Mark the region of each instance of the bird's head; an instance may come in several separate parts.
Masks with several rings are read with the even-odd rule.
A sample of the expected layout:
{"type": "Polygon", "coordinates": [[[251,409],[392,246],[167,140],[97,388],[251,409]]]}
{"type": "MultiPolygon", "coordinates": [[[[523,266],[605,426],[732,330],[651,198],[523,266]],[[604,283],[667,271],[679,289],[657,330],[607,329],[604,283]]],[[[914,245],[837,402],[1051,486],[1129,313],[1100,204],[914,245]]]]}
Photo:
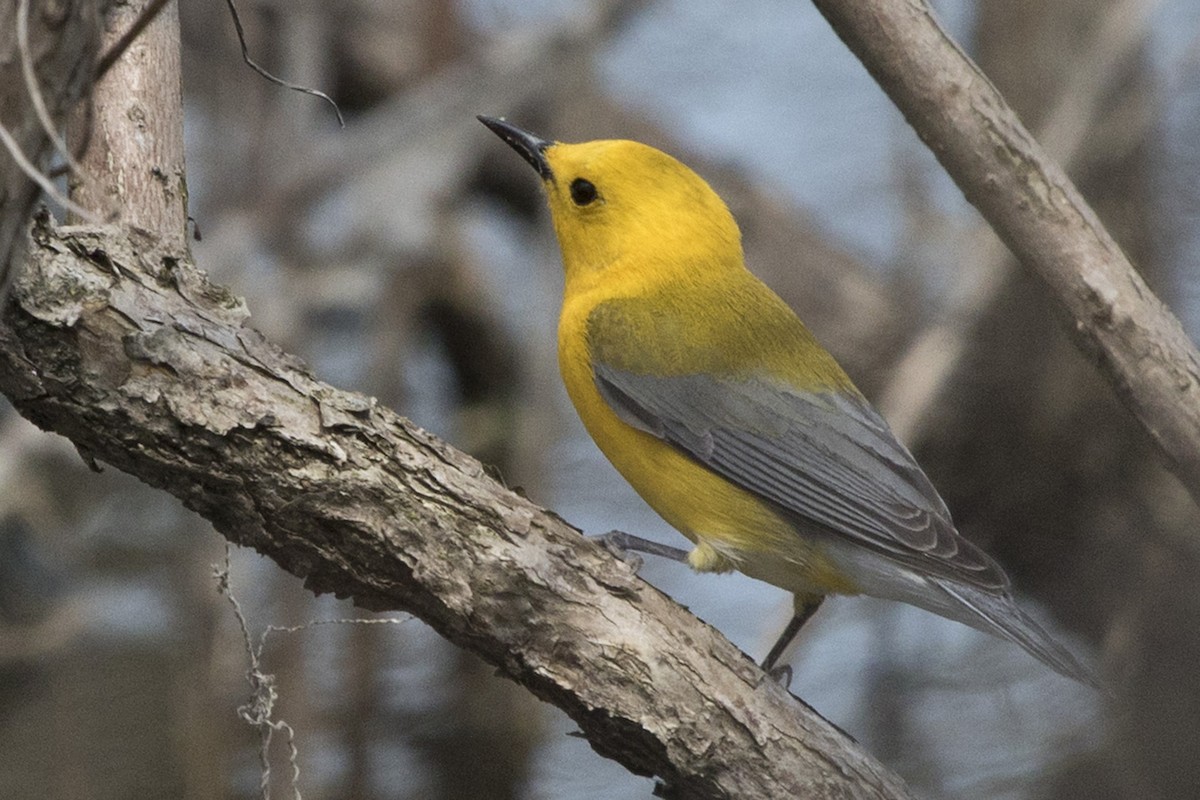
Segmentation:
{"type": "Polygon", "coordinates": [[[591,282],[603,272],[636,270],[646,280],[671,280],[683,277],[679,272],[719,269],[742,264],[739,228],[724,203],[701,177],[673,157],[641,143],[625,140],[602,140],[573,144],[547,141],[502,120],[480,117],[481,121],[528,161],[541,176],[562,252],[567,281],[591,282]]]}

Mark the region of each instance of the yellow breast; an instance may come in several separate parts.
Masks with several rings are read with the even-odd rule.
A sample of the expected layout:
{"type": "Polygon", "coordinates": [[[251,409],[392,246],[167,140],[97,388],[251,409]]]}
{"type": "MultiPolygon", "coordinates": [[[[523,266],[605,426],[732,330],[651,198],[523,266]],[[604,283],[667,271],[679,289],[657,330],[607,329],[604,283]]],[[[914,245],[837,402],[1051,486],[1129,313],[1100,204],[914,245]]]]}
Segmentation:
{"type": "Polygon", "coordinates": [[[664,441],[622,422],[601,396],[595,384],[587,338],[587,317],[596,302],[589,292],[572,295],[564,303],[558,334],[560,370],[568,393],[589,434],[609,460],[638,493],[664,519],[700,547],[689,562],[698,569],[712,572],[734,569],[791,591],[851,592],[855,589],[833,570],[815,547],[766,501],[728,481],[664,441]]]}

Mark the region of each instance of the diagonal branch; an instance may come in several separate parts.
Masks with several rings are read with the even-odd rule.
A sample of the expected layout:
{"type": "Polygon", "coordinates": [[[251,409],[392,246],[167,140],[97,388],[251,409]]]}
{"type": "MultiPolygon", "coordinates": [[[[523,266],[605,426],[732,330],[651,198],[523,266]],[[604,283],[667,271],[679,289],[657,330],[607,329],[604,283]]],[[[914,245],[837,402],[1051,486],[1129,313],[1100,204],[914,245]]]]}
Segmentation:
{"type": "Polygon", "coordinates": [[[1060,167],[1046,155],[988,80],[938,24],[925,0],[812,0],[816,6],[885,91],[966,195],[984,216],[1015,256],[1041,278],[1068,316],[1068,328],[1082,349],[1094,356],[1116,392],[1162,452],[1195,501],[1200,501],[1200,356],[1171,312],[1156,298],[1060,167]]]}
{"type": "Polygon", "coordinates": [[[839,732],[772,682],[727,640],[637,577],[631,569],[556,517],[490,480],[476,463],[368,398],[319,383],[302,365],[244,326],[247,313],[241,300],[206,282],[183,254],[161,250],[150,238],[107,228],[51,228],[45,218],[35,226],[31,257],[0,318],[0,390],[35,423],[69,437],[87,456],[103,460],[177,496],[230,539],[267,554],[318,592],[332,592],[370,608],[408,610],[573,717],[595,749],[638,774],[660,776],[672,797],[724,797],[907,798],[903,784],[839,732]]]}
{"type": "MultiPolygon", "coordinates": [[[[935,423],[937,400],[966,356],[977,323],[1010,282],[1011,256],[984,220],[979,220],[960,238],[966,257],[936,321],[920,332],[899,359],[879,402],[893,429],[912,448],[935,423]]],[[[1103,133],[1105,122],[1100,116],[1104,94],[1146,40],[1155,0],[1124,0],[1109,6],[1094,24],[1085,61],[1074,66],[1037,133],[1048,153],[1068,171],[1099,157],[1100,150],[1087,134],[1103,133]]]]}

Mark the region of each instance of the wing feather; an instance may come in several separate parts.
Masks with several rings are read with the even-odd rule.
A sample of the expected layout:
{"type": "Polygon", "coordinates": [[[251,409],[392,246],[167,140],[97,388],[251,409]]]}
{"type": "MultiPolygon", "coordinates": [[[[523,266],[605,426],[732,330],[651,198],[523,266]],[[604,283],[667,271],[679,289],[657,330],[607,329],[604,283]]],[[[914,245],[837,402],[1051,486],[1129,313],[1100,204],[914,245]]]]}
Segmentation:
{"type": "Polygon", "coordinates": [[[861,396],[801,391],[759,375],[736,380],[700,375],[658,376],[635,373],[596,360],[592,368],[599,392],[624,422],[668,442],[736,484],[767,499],[802,521],[809,528],[840,536],[927,574],[947,578],[990,592],[1007,592],[1008,580],[992,560],[957,533],[944,503],[910,454],[896,439],[883,419],[861,396]]]}

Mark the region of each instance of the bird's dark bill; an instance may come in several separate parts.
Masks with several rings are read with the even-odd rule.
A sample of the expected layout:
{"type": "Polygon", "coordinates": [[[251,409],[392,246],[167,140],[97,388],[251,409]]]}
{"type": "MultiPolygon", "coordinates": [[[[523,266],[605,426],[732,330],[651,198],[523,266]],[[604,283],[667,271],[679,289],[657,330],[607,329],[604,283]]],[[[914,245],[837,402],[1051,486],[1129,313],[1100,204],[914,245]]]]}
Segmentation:
{"type": "Polygon", "coordinates": [[[488,117],[480,115],[476,118],[495,133],[526,160],[539,174],[545,180],[554,179],[549,165],[544,156],[544,151],[553,144],[502,119],[488,117]]]}

